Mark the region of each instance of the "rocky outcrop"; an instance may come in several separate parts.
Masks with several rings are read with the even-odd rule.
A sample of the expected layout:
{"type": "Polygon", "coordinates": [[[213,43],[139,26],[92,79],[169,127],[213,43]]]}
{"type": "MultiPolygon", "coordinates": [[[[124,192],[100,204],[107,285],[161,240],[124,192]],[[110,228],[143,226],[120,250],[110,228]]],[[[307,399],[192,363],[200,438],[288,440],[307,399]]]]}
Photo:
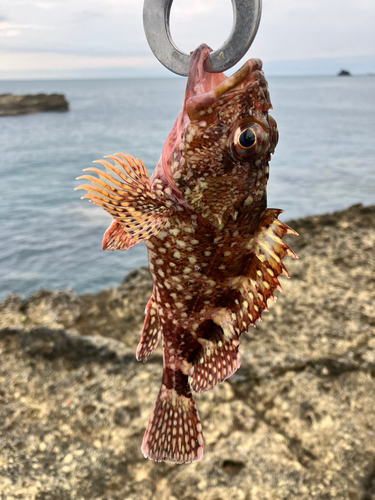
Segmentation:
{"type": "Polygon", "coordinates": [[[347,70],[343,70],[345,69],[341,70],[340,71],[337,76],[352,76],[350,72],[347,70]]]}
{"type": "Polygon", "coordinates": [[[9,93],[9,94],[0,94],[0,116],[11,116],[34,113],[45,111],[66,111],[69,109],[69,105],[64,95],[60,94],[52,94],[48,95],[43,93],[35,95],[14,95],[9,93]]]}
{"type": "Polygon", "coordinates": [[[375,500],[375,232],[375,208],[358,205],[339,213],[289,222],[300,234],[299,238],[290,238],[289,243],[299,255],[299,261],[286,261],[292,279],[281,282],[285,291],[259,324],[244,335],[241,344],[242,366],[236,374],[213,390],[196,397],[205,433],[205,453],[201,462],[181,466],[150,462],[143,458],[140,449],[141,440],[157,394],[161,378],[162,358],[160,346],[146,364],[136,362],[134,354],[143,318],[143,310],[151,291],[151,277],[146,269],[133,272],[119,287],[93,295],[77,296],[71,292],[39,292],[26,301],[12,295],[0,305],[0,490],[7,499],[104,499],[209,500],[230,499],[257,500],[324,499],[375,500]]]}

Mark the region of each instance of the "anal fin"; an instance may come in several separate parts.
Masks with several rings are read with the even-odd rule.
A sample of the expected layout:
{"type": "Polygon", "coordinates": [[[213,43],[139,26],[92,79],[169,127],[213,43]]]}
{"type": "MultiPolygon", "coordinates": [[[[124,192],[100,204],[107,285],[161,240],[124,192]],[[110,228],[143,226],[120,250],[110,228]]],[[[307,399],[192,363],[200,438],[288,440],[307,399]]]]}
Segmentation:
{"type": "Polygon", "coordinates": [[[137,348],[136,355],[137,360],[140,361],[146,362],[151,355],[157,346],[160,338],[159,324],[158,320],[157,309],[154,292],[146,306],[145,313],[145,318],[142,332],[140,341],[137,348]]]}

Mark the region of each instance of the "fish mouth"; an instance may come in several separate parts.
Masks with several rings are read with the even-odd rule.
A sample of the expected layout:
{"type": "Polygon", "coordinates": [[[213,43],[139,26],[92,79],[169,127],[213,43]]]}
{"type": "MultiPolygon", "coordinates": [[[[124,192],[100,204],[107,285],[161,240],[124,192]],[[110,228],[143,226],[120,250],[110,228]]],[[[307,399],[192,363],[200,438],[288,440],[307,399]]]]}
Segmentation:
{"type": "Polygon", "coordinates": [[[202,44],[193,52],[189,66],[188,76],[185,97],[185,101],[195,96],[206,93],[212,90],[226,79],[226,76],[222,73],[211,73],[205,70],[205,62],[212,50],[212,49],[205,44],[202,44]]]}
{"type": "Polygon", "coordinates": [[[226,101],[226,97],[231,98],[228,94],[235,91],[245,91],[250,85],[257,86],[262,90],[259,101],[262,105],[260,108],[267,111],[271,106],[267,89],[267,84],[262,71],[262,63],[260,59],[251,59],[244,63],[244,65],[230,77],[226,77],[223,73],[209,73],[205,68],[205,62],[207,58],[212,50],[207,45],[203,44],[194,51],[191,59],[185,96],[185,109],[191,121],[195,121],[199,119],[206,119],[206,116],[212,114],[219,105],[226,101]]]}

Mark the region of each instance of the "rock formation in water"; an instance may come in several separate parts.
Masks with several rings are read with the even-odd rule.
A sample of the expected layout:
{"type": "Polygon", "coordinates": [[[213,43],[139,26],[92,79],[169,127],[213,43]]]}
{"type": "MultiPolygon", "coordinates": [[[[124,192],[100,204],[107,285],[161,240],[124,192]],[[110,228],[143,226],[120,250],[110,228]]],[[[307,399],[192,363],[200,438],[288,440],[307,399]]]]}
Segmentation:
{"type": "Polygon", "coordinates": [[[293,279],[281,281],[286,293],[281,294],[260,323],[241,338],[241,367],[236,374],[213,390],[197,396],[197,404],[205,431],[205,453],[200,463],[178,466],[144,460],[140,449],[143,433],[159,389],[162,358],[160,345],[146,364],[135,361],[135,351],[142,325],[144,308],[152,289],[151,276],[146,268],[131,273],[120,286],[92,295],[78,296],[70,291],[40,291],[25,301],[13,294],[0,304],[0,490],[6,499],[67,500],[83,499],[118,500],[214,500],[224,499],[247,500],[321,500],[326,499],[375,500],[375,208],[358,205],[337,213],[306,218],[289,222],[300,234],[299,238],[291,237],[288,242],[298,254],[299,260],[286,259],[286,265],[293,279]]]}
{"type": "Polygon", "coordinates": [[[2,94],[0,96],[0,116],[11,116],[34,113],[45,111],[66,111],[69,109],[69,105],[64,95],[62,94],[51,94],[49,95],[41,93],[43,94],[31,95],[24,95],[2,94]]]}
{"type": "Polygon", "coordinates": [[[350,72],[348,70],[344,70],[344,69],[340,71],[337,76],[352,76],[350,72]]]}

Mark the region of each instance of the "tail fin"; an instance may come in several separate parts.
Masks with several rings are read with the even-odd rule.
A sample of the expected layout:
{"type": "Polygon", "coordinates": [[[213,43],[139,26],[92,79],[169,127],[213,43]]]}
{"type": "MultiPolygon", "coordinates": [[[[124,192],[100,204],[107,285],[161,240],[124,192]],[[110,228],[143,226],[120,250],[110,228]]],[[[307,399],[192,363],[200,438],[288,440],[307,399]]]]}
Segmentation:
{"type": "Polygon", "coordinates": [[[179,463],[188,463],[200,460],[203,454],[203,449],[204,443],[201,424],[196,406],[190,391],[187,388],[184,394],[180,394],[174,389],[169,389],[163,384],[162,384],[154,409],[153,413],[149,422],[143,439],[142,448],[143,455],[147,458],[157,461],[167,461],[179,463]]]}

